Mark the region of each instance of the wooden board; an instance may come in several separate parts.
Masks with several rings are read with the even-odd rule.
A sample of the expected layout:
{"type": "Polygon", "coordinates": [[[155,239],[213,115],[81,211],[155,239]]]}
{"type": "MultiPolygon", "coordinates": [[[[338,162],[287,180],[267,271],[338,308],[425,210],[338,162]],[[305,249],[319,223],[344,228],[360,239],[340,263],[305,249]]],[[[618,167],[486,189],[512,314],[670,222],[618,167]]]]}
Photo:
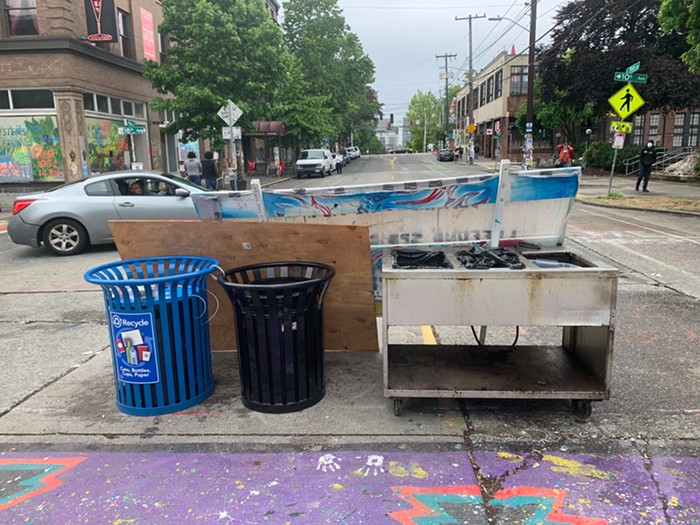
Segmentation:
{"type": "MultiPolygon", "coordinates": [[[[224,221],[109,221],[120,256],[124,259],[173,255],[195,255],[211,257],[220,261],[224,271],[243,265],[283,261],[311,261],[331,265],[337,270],[324,300],[324,343],[328,350],[378,351],[378,345],[370,254],[369,231],[367,226],[288,223],[276,223],[228,220],[224,221]]],[[[211,322],[212,350],[234,349],[236,345],[232,306],[227,296],[218,284],[210,281],[209,289],[216,295],[220,305],[211,322]]],[[[215,312],[216,301],[210,300],[210,311],[215,312]]]]}

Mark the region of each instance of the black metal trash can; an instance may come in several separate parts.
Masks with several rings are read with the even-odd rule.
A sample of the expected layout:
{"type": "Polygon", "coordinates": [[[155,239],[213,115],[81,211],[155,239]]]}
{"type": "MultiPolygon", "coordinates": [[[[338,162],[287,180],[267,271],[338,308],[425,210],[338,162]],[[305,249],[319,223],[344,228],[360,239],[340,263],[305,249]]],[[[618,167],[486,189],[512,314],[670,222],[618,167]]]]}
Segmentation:
{"type": "Polygon", "coordinates": [[[302,410],[319,402],[325,396],[323,326],[323,299],[335,271],[331,266],[309,262],[274,262],[233,268],[217,279],[227,292],[234,307],[234,314],[237,330],[238,355],[243,404],[252,410],[269,413],[284,413],[302,410]]]}

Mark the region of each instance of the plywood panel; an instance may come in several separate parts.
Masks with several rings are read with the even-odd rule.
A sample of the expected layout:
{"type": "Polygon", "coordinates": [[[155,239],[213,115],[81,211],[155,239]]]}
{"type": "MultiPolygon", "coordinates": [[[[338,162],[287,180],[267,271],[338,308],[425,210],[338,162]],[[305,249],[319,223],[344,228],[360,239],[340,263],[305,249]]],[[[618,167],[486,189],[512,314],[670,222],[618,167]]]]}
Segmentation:
{"type": "MultiPolygon", "coordinates": [[[[224,221],[109,221],[120,256],[124,259],[173,255],[196,255],[212,257],[220,261],[224,270],[249,264],[283,261],[312,261],[332,265],[336,272],[324,301],[324,336],[326,349],[344,349],[358,351],[378,351],[368,227],[359,225],[342,225],[258,222],[228,220],[224,221]]],[[[220,305],[211,322],[212,346],[215,351],[236,348],[232,309],[229,299],[219,285],[210,280],[209,289],[217,296],[220,305]]],[[[210,310],[215,311],[216,302],[211,300],[210,310]]]]}

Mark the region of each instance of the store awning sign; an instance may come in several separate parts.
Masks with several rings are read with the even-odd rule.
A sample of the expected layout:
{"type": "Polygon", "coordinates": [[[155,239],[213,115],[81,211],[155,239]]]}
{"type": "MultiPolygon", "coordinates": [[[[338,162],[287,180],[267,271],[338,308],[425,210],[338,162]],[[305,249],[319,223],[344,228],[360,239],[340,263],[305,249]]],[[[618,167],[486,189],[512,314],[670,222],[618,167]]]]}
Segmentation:
{"type": "Polygon", "coordinates": [[[85,0],[86,15],[87,23],[87,40],[95,42],[116,42],[116,18],[115,13],[114,0],[85,0]]]}

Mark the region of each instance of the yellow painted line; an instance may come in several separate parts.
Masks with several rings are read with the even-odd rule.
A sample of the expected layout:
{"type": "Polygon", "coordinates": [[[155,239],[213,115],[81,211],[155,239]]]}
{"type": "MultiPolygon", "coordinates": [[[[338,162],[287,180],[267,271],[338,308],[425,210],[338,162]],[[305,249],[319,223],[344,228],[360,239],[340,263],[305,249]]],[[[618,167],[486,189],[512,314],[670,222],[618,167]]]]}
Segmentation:
{"type": "Polygon", "coordinates": [[[433,326],[427,325],[422,325],[421,328],[423,339],[424,344],[435,345],[437,344],[432,327],[433,326]]]}

